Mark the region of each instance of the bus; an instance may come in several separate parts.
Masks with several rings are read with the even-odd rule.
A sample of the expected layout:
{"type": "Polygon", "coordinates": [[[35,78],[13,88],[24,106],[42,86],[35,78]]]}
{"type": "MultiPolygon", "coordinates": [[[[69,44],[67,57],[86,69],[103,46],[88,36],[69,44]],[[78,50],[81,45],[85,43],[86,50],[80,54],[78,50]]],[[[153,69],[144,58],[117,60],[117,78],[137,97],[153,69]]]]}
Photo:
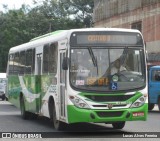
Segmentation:
{"type": "Polygon", "coordinates": [[[148,103],[147,75],[145,47],[142,35],[138,30],[115,28],[86,28],[82,29],[59,30],[33,39],[27,43],[14,47],[10,49],[7,69],[8,87],[8,100],[20,109],[22,118],[27,119],[37,116],[44,116],[50,118],[56,130],[63,130],[68,124],[77,123],[99,123],[112,124],[114,129],[122,129],[125,125],[126,121],[147,121],[148,103]],[[125,70],[119,71],[115,74],[111,74],[111,69],[118,58],[121,66],[125,67],[125,70]]]}

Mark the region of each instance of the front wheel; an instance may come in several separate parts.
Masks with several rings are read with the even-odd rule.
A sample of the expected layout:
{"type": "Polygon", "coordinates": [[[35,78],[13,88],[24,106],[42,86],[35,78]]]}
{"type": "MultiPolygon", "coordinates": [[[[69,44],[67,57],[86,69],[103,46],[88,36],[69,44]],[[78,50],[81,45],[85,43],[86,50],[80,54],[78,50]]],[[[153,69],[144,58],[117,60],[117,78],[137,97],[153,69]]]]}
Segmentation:
{"type": "Polygon", "coordinates": [[[123,122],[116,122],[112,123],[113,128],[116,129],[120,129],[124,128],[125,124],[124,120],[123,122]]]}
{"type": "Polygon", "coordinates": [[[53,123],[55,129],[57,130],[61,130],[65,129],[66,126],[65,123],[62,122],[57,119],[56,115],[56,111],[54,103],[52,103],[52,111],[53,111],[51,119],[53,123]]]}

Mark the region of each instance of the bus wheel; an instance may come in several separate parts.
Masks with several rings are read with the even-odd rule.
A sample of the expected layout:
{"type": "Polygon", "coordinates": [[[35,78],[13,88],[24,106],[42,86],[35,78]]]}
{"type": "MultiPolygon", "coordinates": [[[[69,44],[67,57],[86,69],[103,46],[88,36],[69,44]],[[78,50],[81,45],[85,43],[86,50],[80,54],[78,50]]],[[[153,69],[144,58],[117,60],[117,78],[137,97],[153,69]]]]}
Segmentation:
{"type": "Polygon", "coordinates": [[[54,128],[57,130],[63,130],[65,127],[65,123],[61,122],[62,121],[57,120],[56,115],[56,111],[54,103],[52,104],[53,112],[52,117],[52,121],[54,125],[54,128]]]}
{"type": "Polygon", "coordinates": [[[148,105],[148,110],[153,110],[153,109],[155,105],[150,103],[148,105]]]}
{"type": "Polygon", "coordinates": [[[24,98],[22,96],[20,99],[20,105],[21,115],[23,119],[28,119],[29,117],[29,113],[26,111],[25,110],[24,98]]]}
{"type": "Polygon", "coordinates": [[[125,122],[124,121],[122,122],[116,122],[112,123],[113,128],[117,129],[121,129],[125,126],[125,122]]]}

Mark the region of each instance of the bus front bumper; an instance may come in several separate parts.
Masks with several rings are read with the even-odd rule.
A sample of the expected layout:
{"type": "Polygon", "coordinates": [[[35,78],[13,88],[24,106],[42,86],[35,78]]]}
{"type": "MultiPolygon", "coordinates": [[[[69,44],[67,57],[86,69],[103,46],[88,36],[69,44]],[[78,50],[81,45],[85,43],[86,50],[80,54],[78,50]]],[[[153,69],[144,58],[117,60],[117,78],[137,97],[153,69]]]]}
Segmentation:
{"type": "Polygon", "coordinates": [[[119,109],[113,110],[114,109],[106,110],[102,110],[86,109],[82,109],[78,108],[73,105],[68,105],[67,109],[68,113],[68,123],[88,122],[103,123],[111,122],[122,121],[136,121],[140,120],[142,121],[146,121],[147,117],[148,109],[148,104],[144,104],[143,106],[136,108],[119,109]]]}

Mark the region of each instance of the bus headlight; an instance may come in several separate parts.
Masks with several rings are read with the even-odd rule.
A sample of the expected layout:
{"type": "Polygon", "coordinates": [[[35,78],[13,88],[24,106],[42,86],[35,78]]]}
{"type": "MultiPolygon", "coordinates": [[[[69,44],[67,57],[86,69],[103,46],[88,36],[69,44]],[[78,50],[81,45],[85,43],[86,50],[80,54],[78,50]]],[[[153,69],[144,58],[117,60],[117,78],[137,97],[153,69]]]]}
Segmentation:
{"type": "Polygon", "coordinates": [[[135,107],[139,107],[143,105],[144,105],[145,101],[146,101],[146,97],[144,96],[142,96],[136,100],[131,106],[132,108],[135,107]]]}
{"type": "Polygon", "coordinates": [[[89,105],[85,102],[79,98],[75,96],[69,96],[69,97],[72,102],[76,107],[81,108],[90,109],[89,105]]]}

